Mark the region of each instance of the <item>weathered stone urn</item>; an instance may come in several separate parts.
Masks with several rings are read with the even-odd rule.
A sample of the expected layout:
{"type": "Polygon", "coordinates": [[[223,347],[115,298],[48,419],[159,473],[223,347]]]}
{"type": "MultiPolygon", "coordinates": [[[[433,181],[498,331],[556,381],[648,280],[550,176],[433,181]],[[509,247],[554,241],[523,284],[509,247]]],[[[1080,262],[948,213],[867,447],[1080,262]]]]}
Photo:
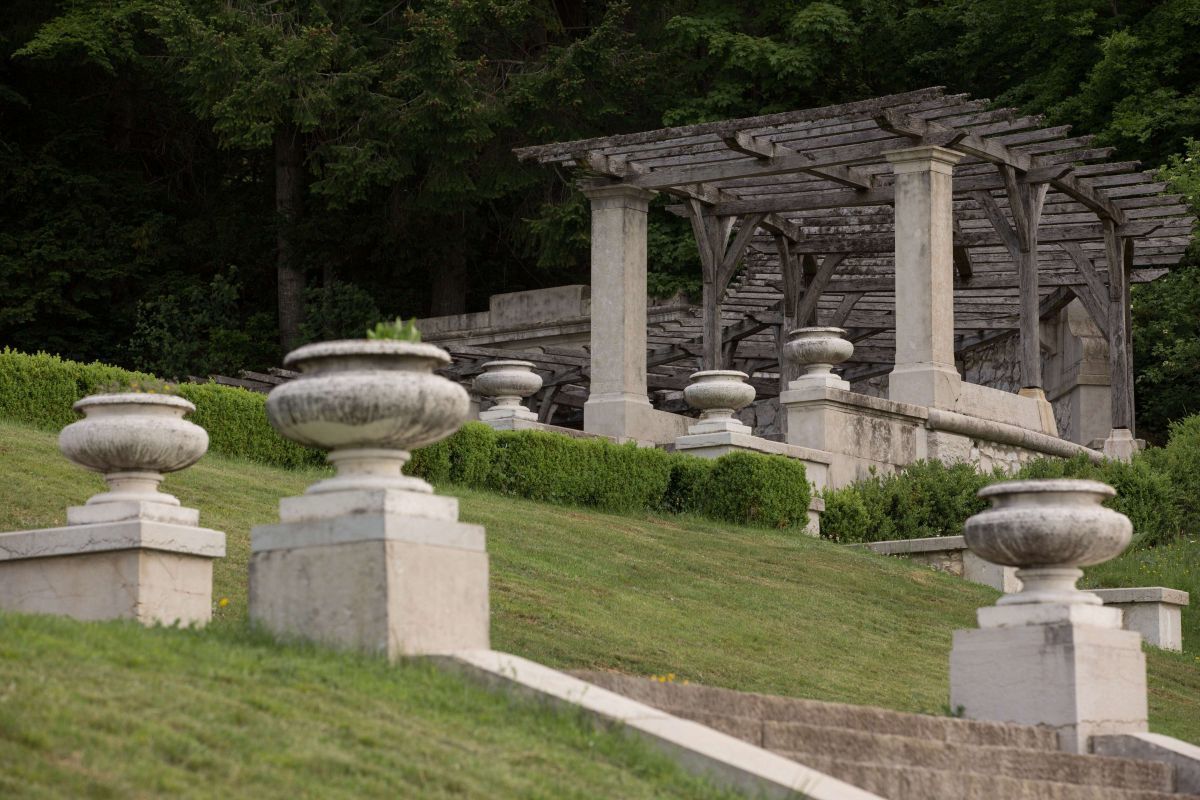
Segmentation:
{"type": "Polygon", "coordinates": [[[496,405],[480,414],[480,419],[484,422],[517,419],[536,421],[537,415],[521,403],[522,399],[532,395],[542,388],[543,380],[533,369],[533,362],[518,360],[496,360],[483,364],[484,372],[475,378],[473,386],[478,395],[494,399],[496,405]]]}
{"type": "Polygon", "coordinates": [[[964,531],[966,543],[973,552],[991,563],[1017,567],[1017,576],[1023,583],[1022,591],[1004,596],[996,605],[1051,604],[1101,605],[1100,598],[1075,586],[1082,573],[1079,567],[1094,565],[1111,559],[1123,551],[1131,540],[1132,526],[1126,516],[1100,505],[1116,493],[1112,487],[1096,481],[1062,479],[1010,481],[986,487],[979,492],[979,497],[992,500],[992,507],[968,519],[964,531]]]}
{"type": "Polygon", "coordinates": [[[820,383],[847,389],[849,385],[832,373],[832,368],[848,360],[854,352],[854,345],[845,338],[846,330],[834,327],[808,327],[791,330],[784,346],[784,356],[796,369],[805,384],[820,383]]]}
{"type": "Polygon", "coordinates": [[[88,396],[76,402],[72,407],[85,415],[83,419],[66,426],[59,435],[59,449],[71,462],[93,471],[102,473],[110,490],[89,498],[87,505],[124,502],[151,503],[179,506],[179,499],[158,490],[164,474],[184,469],[199,460],[207,450],[209,439],[205,429],[184,419],[184,415],[195,411],[195,406],[186,399],[172,395],[131,392],[88,396]]]}
{"type": "Polygon", "coordinates": [[[432,372],[452,362],[446,351],[429,344],[387,340],[339,340],[306,345],[288,354],[283,364],[300,372],[300,377],[274,388],[267,400],[267,411],[271,424],[281,435],[296,442],[328,450],[328,460],[337,468],[337,476],[315,483],[306,493],[317,494],[352,489],[403,489],[428,493],[433,490],[425,481],[401,474],[412,450],[441,440],[458,428],[467,416],[469,398],[464,388],[432,372]]]}
{"type": "Polygon", "coordinates": [[[1131,540],[1132,526],[1126,517],[1100,505],[1116,493],[1106,484],[1084,480],[1052,479],[1011,481],[983,488],[978,495],[991,500],[994,506],[968,519],[964,532],[967,545],[975,554],[994,563],[1016,567],[1024,588],[978,610],[978,629],[955,630],[950,660],[950,704],[966,718],[1047,726],[1057,732],[1060,750],[1089,753],[1095,736],[1146,732],[1148,711],[1145,662],[1139,633],[1122,629],[1122,611],[1075,587],[1082,567],[1107,561],[1122,551],[1131,540]]]}
{"type": "Polygon", "coordinates": [[[689,427],[689,434],[696,434],[726,431],[751,434],[751,428],[734,418],[734,414],[751,403],[756,395],[755,389],[746,382],[749,376],[745,373],[734,370],[708,370],[694,373],[690,376],[690,383],[684,390],[685,399],[691,407],[701,411],[698,423],[689,427]]]}

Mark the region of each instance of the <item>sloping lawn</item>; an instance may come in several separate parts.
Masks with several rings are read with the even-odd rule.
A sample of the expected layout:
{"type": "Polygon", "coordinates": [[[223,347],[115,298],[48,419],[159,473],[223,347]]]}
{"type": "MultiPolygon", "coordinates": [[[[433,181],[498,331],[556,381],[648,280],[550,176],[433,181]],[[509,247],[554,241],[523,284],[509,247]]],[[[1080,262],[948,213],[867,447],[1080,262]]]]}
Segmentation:
{"type": "MultiPolygon", "coordinates": [[[[685,517],[624,516],[542,504],[479,492],[444,488],[462,499],[462,519],[487,525],[492,566],[493,646],[561,668],[613,669],[638,674],[675,674],[678,679],[734,688],[935,713],[946,712],[951,631],[974,626],[974,609],[995,601],[994,591],[919,567],[794,534],[756,530],[685,517]]],[[[244,627],[246,562],[249,526],[275,520],[278,497],[301,492],[317,476],[207,457],[199,465],[168,479],[165,488],[201,510],[201,523],[228,532],[229,556],[217,568],[215,596],[231,601],[217,610],[218,626],[244,627]]],[[[102,486],[100,480],[72,466],[56,452],[53,435],[0,422],[0,459],[7,492],[0,496],[0,530],[63,524],[66,505],[81,502],[102,486]]],[[[1153,730],[1200,742],[1200,651],[1194,637],[1184,655],[1148,650],[1153,730]]]]}
{"type": "Polygon", "coordinates": [[[353,800],[364,798],[616,798],[733,798],[682,772],[673,762],[617,731],[600,731],[580,716],[493,693],[420,662],[390,665],[381,659],[341,654],[319,648],[278,644],[242,631],[145,630],[131,623],[83,624],[61,619],[0,614],[0,798],[223,798],[353,800]]]}

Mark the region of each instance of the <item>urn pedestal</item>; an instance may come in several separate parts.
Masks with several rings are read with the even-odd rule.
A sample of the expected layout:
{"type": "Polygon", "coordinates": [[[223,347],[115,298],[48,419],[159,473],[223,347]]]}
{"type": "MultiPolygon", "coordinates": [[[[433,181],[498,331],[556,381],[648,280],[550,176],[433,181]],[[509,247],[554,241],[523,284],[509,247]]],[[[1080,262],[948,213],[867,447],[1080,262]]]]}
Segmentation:
{"type": "Polygon", "coordinates": [[[684,396],[689,405],[701,412],[698,421],[687,429],[689,435],[707,434],[721,432],[751,434],[751,428],[735,418],[735,414],[753,401],[756,394],[755,389],[747,382],[749,375],[735,370],[708,370],[694,373],[690,376],[690,383],[684,390],[684,396]]]}
{"type": "Polygon", "coordinates": [[[338,475],[315,484],[301,496],[281,499],[279,523],[254,527],[251,538],[249,603],[251,619],[280,635],[307,638],[341,648],[380,653],[390,658],[489,648],[488,564],[483,527],[458,522],[458,500],[433,494],[428,482],[401,473],[412,449],[434,443],[456,430],[466,417],[469,399],[464,389],[432,372],[451,361],[445,352],[431,345],[379,340],[355,340],[310,344],[289,354],[284,363],[302,374],[272,391],[266,407],[271,424],[286,438],[328,450],[338,475]]]}
{"type": "Polygon", "coordinates": [[[972,552],[993,563],[1016,567],[1023,588],[978,611],[979,629],[955,631],[950,661],[950,705],[968,718],[1049,726],[1057,731],[1061,750],[1086,754],[1092,736],[1147,731],[1146,672],[1139,633],[1122,630],[1120,610],[1103,606],[1098,596],[1074,588],[1082,567],[1103,562],[1122,552],[1131,538],[1131,525],[1126,517],[1100,505],[1115,493],[1111,487],[1087,480],[1031,480],[1002,483],[981,489],[980,496],[992,499],[993,507],[967,520],[964,536],[972,552]]]}
{"type": "Polygon", "coordinates": [[[791,330],[783,348],[783,356],[800,375],[788,384],[788,389],[795,390],[816,386],[825,386],[838,389],[849,390],[850,384],[832,372],[832,368],[844,362],[853,355],[855,345],[845,338],[846,330],[834,327],[810,327],[791,330]]]}
{"type": "Polygon", "coordinates": [[[543,382],[541,377],[533,371],[534,364],[528,361],[512,360],[500,360],[484,363],[484,372],[475,378],[473,385],[475,392],[481,396],[493,399],[496,404],[479,415],[479,420],[498,430],[511,430],[517,427],[517,421],[537,422],[539,416],[520,402],[525,398],[534,394],[541,389],[543,382]]]}
{"type": "Polygon", "coordinates": [[[110,490],[92,497],[84,505],[68,508],[66,527],[0,533],[0,608],[13,612],[57,614],[83,620],[130,619],[146,624],[204,625],[212,618],[212,559],[225,556],[225,534],[198,526],[198,510],[182,507],[177,498],[158,490],[163,473],[186,469],[203,455],[209,445],[206,431],[182,418],[195,407],[183,398],[158,394],[131,393],[89,396],[73,406],[87,416],[65,428],[59,436],[60,449],[71,462],[103,474],[110,490]]]}

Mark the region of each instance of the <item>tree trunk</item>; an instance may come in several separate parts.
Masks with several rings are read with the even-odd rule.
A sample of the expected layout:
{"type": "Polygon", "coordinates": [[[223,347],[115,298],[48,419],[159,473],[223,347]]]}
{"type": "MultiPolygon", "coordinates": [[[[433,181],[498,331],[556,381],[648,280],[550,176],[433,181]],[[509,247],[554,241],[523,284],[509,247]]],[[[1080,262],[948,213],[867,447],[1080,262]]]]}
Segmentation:
{"type": "Polygon", "coordinates": [[[435,270],[433,275],[430,310],[430,316],[445,316],[465,313],[467,296],[469,285],[469,275],[465,255],[461,250],[454,248],[446,252],[446,260],[441,269],[435,270]]]}
{"type": "Polygon", "coordinates": [[[289,127],[282,127],[275,134],[274,139],[277,227],[277,294],[280,343],[286,351],[299,345],[301,325],[304,313],[303,297],[305,286],[304,274],[299,265],[294,240],[295,224],[302,218],[304,193],[303,172],[303,148],[297,131],[289,127]]]}

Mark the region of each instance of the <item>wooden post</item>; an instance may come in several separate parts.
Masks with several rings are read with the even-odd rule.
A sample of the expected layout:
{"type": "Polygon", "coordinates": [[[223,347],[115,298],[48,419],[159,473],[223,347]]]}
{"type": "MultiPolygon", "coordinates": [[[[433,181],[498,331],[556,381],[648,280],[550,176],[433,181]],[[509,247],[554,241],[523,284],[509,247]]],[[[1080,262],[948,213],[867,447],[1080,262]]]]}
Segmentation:
{"type": "Polygon", "coordinates": [[[1110,220],[1103,220],[1108,270],[1108,328],[1112,399],[1112,428],[1117,429],[1126,429],[1133,433],[1135,414],[1131,349],[1129,275],[1132,258],[1132,239],[1120,237],[1115,224],[1110,220]]]}
{"type": "Polygon", "coordinates": [[[738,217],[726,216],[717,217],[708,212],[699,201],[690,200],[687,205],[688,215],[698,247],[702,269],[702,370],[721,369],[723,362],[723,326],[721,306],[726,289],[736,273],[738,264],[755,230],[766,215],[755,213],[741,217],[737,236],[730,243],[729,238],[738,217]]]}

